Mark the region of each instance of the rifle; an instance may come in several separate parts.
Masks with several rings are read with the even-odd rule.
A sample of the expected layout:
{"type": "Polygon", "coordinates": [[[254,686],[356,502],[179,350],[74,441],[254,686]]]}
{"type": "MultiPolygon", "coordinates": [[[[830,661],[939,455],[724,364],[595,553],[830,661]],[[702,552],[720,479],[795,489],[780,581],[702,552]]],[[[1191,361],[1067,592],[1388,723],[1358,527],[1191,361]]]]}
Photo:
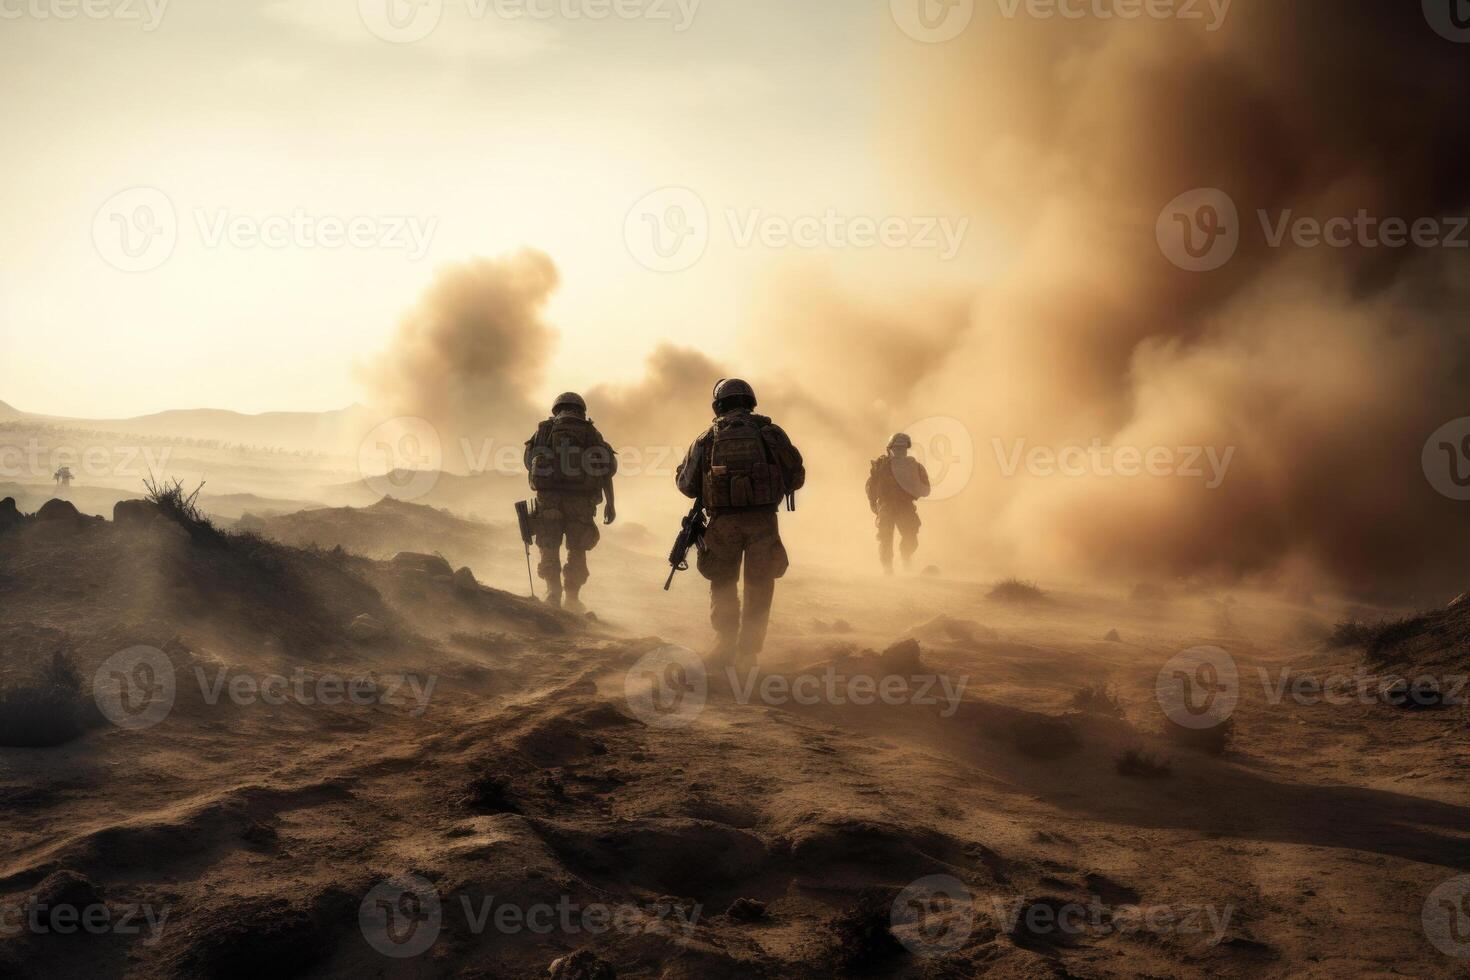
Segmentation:
{"type": "Polygon", "coordinates": [[[535,516],[532,511],[532,504],[523,501],[515,503],[515,508],[520,532],[525,548],[528,572],[528,581],[530,585],[532,598],[536,598],[531,561],[531,548],[534,537],[534,526],[535,516]]]}
{"type": "Polygon", "coordinates": [[[671,570],[664,586],[664,591],[670,591],[676,572],[689,570],[688,555],[691,548],[697,548],[701,554],[704,549],[704,540],[708,527],[708,522],[703,512],[703,500],[696,500],[690,512],[683,520],[680,533],[669,555],[671,570]]]}

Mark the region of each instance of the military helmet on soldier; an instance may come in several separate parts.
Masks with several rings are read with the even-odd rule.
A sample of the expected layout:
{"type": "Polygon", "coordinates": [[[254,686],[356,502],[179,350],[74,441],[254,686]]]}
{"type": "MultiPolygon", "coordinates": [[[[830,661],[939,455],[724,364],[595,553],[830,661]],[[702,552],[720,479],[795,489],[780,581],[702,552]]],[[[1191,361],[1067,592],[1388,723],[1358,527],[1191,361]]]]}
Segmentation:
{"type": "Polygon", "coordinates": [[[720,414],[736,408],[754,409],[758,403],[754,390],[746,381],[739,379],[723,379],[715,387],[713,395],[713,406],[716,413],[720,414]]]}
{"type": "Polygon", "coordinates": [[[888,449],[899,449],[908,450],[912,449],[913,441],[909,435],[902,433],[898,433],[893,436],[887,446],[888,449]]]}
{"type": "Polygon", "coordinates": [[[587,405],[582,396],[573,392],[567,392],[558,396],[553,405],[553,415],[568,409],[585,416],[587,411],[587,405]]]}

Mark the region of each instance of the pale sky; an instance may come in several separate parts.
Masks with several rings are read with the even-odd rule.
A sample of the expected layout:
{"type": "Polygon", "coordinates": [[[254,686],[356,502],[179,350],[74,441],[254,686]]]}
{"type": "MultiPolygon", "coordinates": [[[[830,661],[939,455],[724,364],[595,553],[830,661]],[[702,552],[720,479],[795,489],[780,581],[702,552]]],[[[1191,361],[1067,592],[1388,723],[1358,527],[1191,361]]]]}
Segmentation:
{"type": "Polygon", "coordinates": [[[725,212],[797,214],[874,209],[881,181],[874,144],[882,46],[895,29],[886,0],[702,0],[681,33],[690,0],[620,0],[669,19],[505,19],[519,1],[541,10],[592,11],[597,0],[447,0],[433,33],[411,44],[383,40],[369,29],[377,0],[172,0],[152,31],[146,0],[87,0],[117,16],[61,18],[82,0],[0,0],[0,113],[7,158],[0,200],[6,234],[0,240],[0,399],[26,411],[113,418],[172,408],[215,407],[249,411],[334,409],[362,398],[351,364],[378,349],[442,263],[533,245],[550,253],[564,277],[548,318],[564,332],[552,388],[636,377],[645,354],[666,337],[725,356],[735,349],[760,270],[800,250],[734,246],[725,212]],[[693,268],[667,274],[642,266],[624,241],[625,219],[636,201],[666,185],[693,188],[711,213],[710,250],[693,268]],[[143,247],[167,241],[117,223],[160,194],[176,219],[176,245],[165,260],[143,247]],[[362,246],[326,247],[288,225],[297,213],[313,221],[362,219],[362,246]],[[223,231],[232,218],[286,234],[285,244],[269,245],[223,231]],[[117,269],[118,261],[147,263],[144,272],[117,269]],[[136,254],[120,253],[125,230],[136,254]]]}

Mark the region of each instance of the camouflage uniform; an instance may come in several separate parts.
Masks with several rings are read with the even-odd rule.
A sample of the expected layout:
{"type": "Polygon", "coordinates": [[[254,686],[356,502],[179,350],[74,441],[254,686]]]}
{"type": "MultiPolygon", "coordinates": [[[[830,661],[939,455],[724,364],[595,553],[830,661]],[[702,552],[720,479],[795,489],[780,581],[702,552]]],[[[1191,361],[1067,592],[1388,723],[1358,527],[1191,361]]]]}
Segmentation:
{"type": "Polygon", "coordinates": [[[776,580],[784,576],[790,563],[780,535],[777,511],[781,497],[804,486],[805,473],[801,455],[784,432],[767,418],[742,409],[724,414],[692,444],[676,475],[678,487],[687,497],[704,500],[712,518],[696,565],[711,586],[711,622],[717,634],[712,666],[723,666],[733,662],[751,667],[765,644],[776,580]],[[744,506],[728,505],[711,491],[711,451],[718,426],[733,422],[753,423],[760,430],[768,458],[776,461],[773,465],[781,474],[775,501],[766,500],[773,492],[767,487],[755,496],[761,502],[744,506]],[[743,607],[739,587],[743,566],[744,583],[743,607]]]}
{"type": "Polygon", "coordinates": [[[909,567],[918,546],[918,532],[922,524],[914,502],[930,494],[930,483],[927,471],[917,460],[906,455],[892,454],[873,460],[866,488],[868,499],[876,518],[881,563],[886,571],[892,572],[895,530],[901,537],[900,550],[905,568],[909,567]]]}
{"type": "Polygon", "coordinates": [[[536,493],[535,540],[541,555],[537,573],[546,583],[549,602],[560,604],[564,587],[569,603],[577,605],[579,592],[590,576],[586,555],[601,541],[596,519],[597,508],[604,498],[603,490],[616,472],[616,455],[591,421],[566,413],[559,413],[541,424],[536,435],[526,442],[524,461],[536,493]],[[579,444],[576,456],[559,457],[552,443],[552,430],[560,425],[572,429],[579,444]],[[564,542],[567,550],[566,564],[562,566],[561,549],[564,542]],[[549,460],[550,475],[538,460],[549,460]]]}

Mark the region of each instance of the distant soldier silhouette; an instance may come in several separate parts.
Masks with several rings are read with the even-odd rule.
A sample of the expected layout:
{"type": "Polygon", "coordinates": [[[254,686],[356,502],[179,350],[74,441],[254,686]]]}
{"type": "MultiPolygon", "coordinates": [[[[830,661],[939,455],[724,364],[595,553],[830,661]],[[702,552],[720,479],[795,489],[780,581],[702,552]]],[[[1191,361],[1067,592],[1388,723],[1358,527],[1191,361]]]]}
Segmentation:
{"type": "Polygon", "coordinates": [[[918,546],[918,532],[922,525],[914,502],[929,496],[931,489],[929,476],[922,463],[908,455],[913,445],[907,434],[897,434],[890,440],[886,455],[872,461],[866,493],[877,524],[880,559],[886,573],[892,574],[893,568],[895,530],[901,537],[900,549],[904,567],[909,568],[918,546]]]}
{"type": "Polygon", "coordinates": [[[779,532],[777,510],[784,499],[794,508],[794,495],[806,482],[803,458],[784,431],[769,418],[753,413],[758,401],[751,386],[741,379],[725,379],[716,386],[713,398],[714,422],[690,447],[676,474],[677,486],[685,496],[700,501],[711,517],[697,565],[711,587],[711,621],[717,635],[710,666],[753,667],[766,639],[776,580],[784,576],[790,562],[779,532]],[[744,566],[743,606],[738,584],[744,566]]]}
{"type": "Polygon", "coordinates": [[[74,477],[68,466],[61,466],[54,475],[55,482],[62,488],[69,488],[74,477]]]}
{"type": "Polygon", "coordinates": [[[587,404],[579,394],[565,393],[555,400],[550,418],[540,424],[525,446],[524,461],[536,499],[535,537],[541,555],[538,573],[547,585],[547,603],[562,605],[565,588],[565,608],[579,612],[585,608],[578,597],[589,576],[587,554],[601,540],[595,517],[598,503],[605,502],[602,521],[610,526],[616,518],[613,483],[617,468],[617,456],[587,415],[587,404]],[[562,566],[560,551],[564,541],[567,549],[566,565],[562,566]]]}

